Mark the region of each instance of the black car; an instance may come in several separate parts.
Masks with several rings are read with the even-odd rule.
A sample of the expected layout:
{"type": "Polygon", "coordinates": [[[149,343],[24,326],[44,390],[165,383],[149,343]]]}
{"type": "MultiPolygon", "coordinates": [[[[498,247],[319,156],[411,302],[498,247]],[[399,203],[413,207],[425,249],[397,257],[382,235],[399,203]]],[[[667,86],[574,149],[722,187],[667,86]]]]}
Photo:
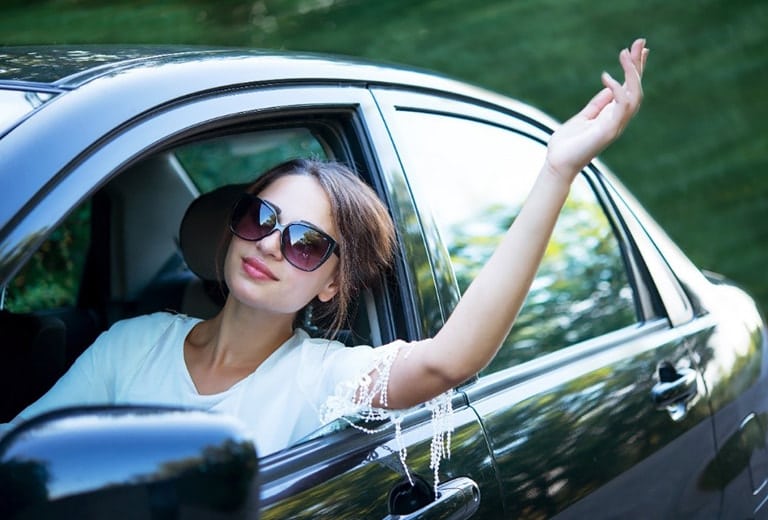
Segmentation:
{"type": "MultiPolygon", "coordinates": [[[[430,466],[431,414],[422,407],[408,412],[402,424],[413,486],[402,467],[392,426],[368,435],[342,422],[332,423],[282,452],[260,453],[235,420],[201,411],[146,406],[82,407],[55,411],[14,426],[0,439],[0,505],[5,516],[36,517],[331,518],[744,518],[764,515],[768,490],[766,329],[752,298],[728,281],[694,267],[599,160],[578,177],[517,324],[492,364],[455,390],[451,457],[441,465],[436,496],[430,466]]],[[[397,226],[399,248],[395,268],[361,296],[354,318],[339,338],[351,344],[379,345],[399,338],[414,340],[436,333],[517,212],[542,161],[555,121],[524,104],[434,74],[320,56],[249,51],[110,47],[106,48],[0,48],[0,350],[0,422],[7,422],[49,388],[96,336],[117,320],[163,309],[208,318],[221,303],[206,254],[213,240],[205,225],[226,214],[232,189],[268,167],[294,157],[314,156],[348,163],[382,197],[397,226]],[[205,212],[201,219],[187,210],[195,199],[205,212]]]]}

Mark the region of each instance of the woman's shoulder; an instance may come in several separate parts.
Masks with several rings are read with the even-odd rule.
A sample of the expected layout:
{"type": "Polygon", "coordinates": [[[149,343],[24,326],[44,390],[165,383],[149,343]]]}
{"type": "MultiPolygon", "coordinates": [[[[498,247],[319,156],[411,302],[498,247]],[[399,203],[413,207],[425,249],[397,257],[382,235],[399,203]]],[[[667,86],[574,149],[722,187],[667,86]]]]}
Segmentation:
{"type": "Polygon", "coordinates": [[[327,359],[332,358],[343,358],[349,356],[354,357],[362,355],[366,355],[373,351],[373,347],[365,345],[349,346],[337,340],[327,338],[310,336],[304,329],[296,329],[291,340],[305,358],[327,359]]]}
{"type": "Polygon", "coordinates": [[[103,334],[103,339],[110,343],[129,341],[133,344],[150,344],[150,341],[158,338],[167,332],[177,330],[185,335],[191,327],[200,320],[185,315],[166,312],[157,312],[155,313],[124,319],[116,322],[103,334]]]}
{"type": "Polygon", "coordinates": [[[383,361],[387,363],[392,356],[396,353],[402,343],[398,341],[377,347],[366,345],[349,346],[338,341],[322,338],[312,338],[303,330],[297,328],[294,337],[298,344],[303,366],[312,368],[314,372],[323,374],[325,378],[329,378],[335,381],[357,377],[377,368],[383,361]]]}
{"type": "Polygon", "coordinates": [[[199,319],[182,314],[180,314],[164,311],[157,312],[128,318],[115,322],[112,327],[127,328],[147,328],[168,326],[174,323],[180,323],[190,321],[199,321],[199,319]]]}

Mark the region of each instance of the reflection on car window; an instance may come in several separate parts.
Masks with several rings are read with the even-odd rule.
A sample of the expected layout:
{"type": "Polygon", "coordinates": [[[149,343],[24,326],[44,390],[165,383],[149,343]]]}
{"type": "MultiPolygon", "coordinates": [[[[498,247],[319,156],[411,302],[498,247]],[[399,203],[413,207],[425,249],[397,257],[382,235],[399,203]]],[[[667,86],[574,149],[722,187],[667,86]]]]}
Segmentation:
{"type": "Polygon", "coordinates": [[[202,193],[210,191],[222,185],[253,182],[256,175],[279,163],[298,157],[314,157],[323,159],[328,158],[325,149],[316,137],[307,128],[296,128],[253,132],[217,138],[184,146],[175,150],[175,154],[194,183],[202,193]]]}
{"type": "MultiPolygon", "coordinates": [[[[449,254],[460,291],[464,291],[490,256],[519,211],[544,159],[545,145],[524,135],[496,126],[462,118],[403,110],[398,112],[397,130],[402,144],[401,157],[415,192],[430,208],[449,254]]],[[[635,323],[636,317],[633,296],[619,244],[590,184],[584,177],[579,177],[574,184],[529,295],[516,323],[498,355],[484,373],[493,372],[635,323]]]]}
{"type": "Polygon", "coordinates": [[[76,210],[58,227],[53,232],[9,284],[5,301],[6,308],[13,312],[27,312],[60,307],[73,306],[77,299],[82,271],[90,238],[90,204],[86,203],[76,210]]]}

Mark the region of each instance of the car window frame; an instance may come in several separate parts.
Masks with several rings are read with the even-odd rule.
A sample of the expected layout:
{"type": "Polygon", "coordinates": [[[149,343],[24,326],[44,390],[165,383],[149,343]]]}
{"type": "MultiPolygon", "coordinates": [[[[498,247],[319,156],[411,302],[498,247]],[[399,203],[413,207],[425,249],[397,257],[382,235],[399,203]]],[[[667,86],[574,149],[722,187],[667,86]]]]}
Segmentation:
{"type": "MultiPolygon", "coordinates": [[[[656,244],[645,227],[640,223],[635,212],[625,199],[626,195],[620,192],[621,185],[614,175],[597,161],[591,165],[591,170],[603,187],[610,202],[618,215],[617,220],[621,222],[632,244],[638,251],[640,256],[644,261],[643,266],[645,270],[643,274],[656,289],[655,299],[651,304],[659,306],[664,316],[668,319],[670,326],[677,327],[691,322],[696,315],[693,303],[675,274],[667,259],[656,244]]],[[[652,218],[646,214],[646,219],[652,218]]]]}

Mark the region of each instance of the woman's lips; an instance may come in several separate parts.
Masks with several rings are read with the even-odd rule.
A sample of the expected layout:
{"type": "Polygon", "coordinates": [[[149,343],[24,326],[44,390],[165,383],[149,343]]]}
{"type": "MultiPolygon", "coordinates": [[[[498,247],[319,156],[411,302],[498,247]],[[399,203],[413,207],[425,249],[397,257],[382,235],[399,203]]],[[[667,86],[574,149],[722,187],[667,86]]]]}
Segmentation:
{"type": "Polygon", "coordinates": [[[278,279],[266,265],[264,262],[257,258],[251,257],[247,257],[243,259],[243,269],[248,276],[257,280],[268,280],[277,281],[278,279]]]}

